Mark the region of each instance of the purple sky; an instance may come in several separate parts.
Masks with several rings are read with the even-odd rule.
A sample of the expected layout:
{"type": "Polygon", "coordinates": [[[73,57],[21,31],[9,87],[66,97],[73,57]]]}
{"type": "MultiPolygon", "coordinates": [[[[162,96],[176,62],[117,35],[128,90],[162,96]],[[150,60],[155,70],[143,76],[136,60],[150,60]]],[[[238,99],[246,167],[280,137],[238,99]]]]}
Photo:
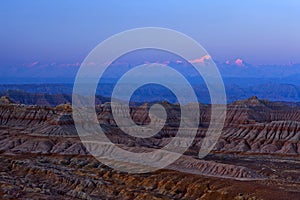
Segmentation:
{"type": "Polygon", "coordinates": [[[147,26],[156,26],[174,29],[183,32],[196,40],[205,47],[214,60],[222,62],[228,60],[235,61],[239,58],[249,63],[256,64],[279,64],[300,63],[300,1],[296,0],[275,1],[267,0],[247,0],[243,1],[237,0],[220,1],[212,0],[198,1],[164,0],[142,1],[138,0],[126,1],[63,0],[45,0],[41,1],[31,0],[2,0],[0,4],[0,68],[14,66],[29,65],[35,62],[44,63],[74,63],[81,62],[90,51],[101,41],[114,34],[128,29],[147,26]]]}

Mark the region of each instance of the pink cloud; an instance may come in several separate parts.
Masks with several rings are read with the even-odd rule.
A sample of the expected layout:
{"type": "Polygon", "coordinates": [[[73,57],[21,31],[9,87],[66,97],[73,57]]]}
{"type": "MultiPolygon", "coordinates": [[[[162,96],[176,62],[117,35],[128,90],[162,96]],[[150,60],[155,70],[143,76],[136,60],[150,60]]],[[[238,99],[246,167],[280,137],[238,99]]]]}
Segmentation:
{"type": "MultiPolygon", "coordinates": [[[[161,62],[161,64],[167,65],[170,64],[170,61],[165,61],[161,62]]],[[[158,63],[159,63],[159,62],[158,61],[158,63]]]]}
{"type": "Polygon", "coordinates": [[[153,62],[149,61],[144,61],[144,64],[154,64],[154,63],[166,65],[170,64],[170,61],[157,61],[153,62]]]}
{"type": "Polygon", "coordinates": [[[194,60],[190,60],[191,63],[204,63],[206,61],[211,59],[210,55],[207,54],[205,55],[200,58],[194,60]]]}
{"type": "Polygon", "coordinates": [[[235,60],[235,64],[238,66],[244,66],[243,60],[239,58],[235,60]]]}
{"type": "Polygon", "coordinates": [[[27,65],[29,67],[33,67],[37,65],[38,63],[39,65],[39,61],[36,61],[27,65]]]}
{"type": "MultiPolygon", "coordinates": [[[[82,64],[79,62],[75,62],[77,63],[67,63],[59,64],[60,67],[78,67],[82,64]]],[[[88,65],[93,65],[90,63],[88,63],[88,65]]]]}

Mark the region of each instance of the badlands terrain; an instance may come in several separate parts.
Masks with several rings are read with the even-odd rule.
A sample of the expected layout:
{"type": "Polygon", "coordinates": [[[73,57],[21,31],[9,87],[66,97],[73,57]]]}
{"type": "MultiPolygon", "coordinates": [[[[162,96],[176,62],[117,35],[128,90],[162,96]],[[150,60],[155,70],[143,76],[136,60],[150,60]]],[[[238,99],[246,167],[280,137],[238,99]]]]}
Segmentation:
{"type": "MultiPolygon", "coordinates": [[[[254,96],[248,99],[237,101],[227,106],[227,115],[222,133],[212,152],[203,159],[198,159],[198,153],[210,121],[210,105],[202,104],[188,104],[190,110],[200,107],[199,125],[196,138],[184,155],[175,162],[163,169],[152,172],[140,174],[133,174],[117,171],[104,165],[92,156],[81,142],[75,128],[70,104],[62,104],[55,107],[47,106],[26,105],[18,103],[7,97],[1,97],[0,102],[0,192],[1,199],[148,199],[285,199],[300,199],[300,106],[295,103],[272,102],[265,100],[261,100],[254,96]]],[[[161,148],[167,144],[176,134],[180,120],[180,105],[161,102],[168,114],[167,122],[162,130],[153,137],[141,139],[129,136],[120,130],[113,119],[109,102],[99,102],[95,108],[99,124],[112,142],[129,151],[135,151],[141,149],[151,150],[161,148]]],[[[150,104],[143,104],[131,107],[131,118],[139,125],[147,125],[150,121],[148,114],[150,104]]]]}

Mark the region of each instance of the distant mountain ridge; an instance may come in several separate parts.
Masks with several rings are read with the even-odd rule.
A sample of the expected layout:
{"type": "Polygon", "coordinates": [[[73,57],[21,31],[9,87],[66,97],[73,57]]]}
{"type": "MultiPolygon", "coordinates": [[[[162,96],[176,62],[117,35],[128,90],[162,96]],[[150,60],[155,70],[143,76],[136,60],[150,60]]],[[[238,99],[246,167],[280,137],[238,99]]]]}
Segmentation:
{"type": "MultiPolygon", "coordinates": [[[[36,93],[31,93],[19,90],[10,90],[6,91],[0,91],[0,96],[4,96],[5,97],[11,101],[18,104],[32,105],[45,106],[57,106],[61,104],[65,104],[73,102],[72,101],[72,95],[70,94],[56,94],[36,93]]],[[[96,95],[96,103],[102,103],[109,102],[110,98],[105,97],[98,95],[96,95]]]]}
{"type": "MultiPolygon", "coordinates": [[[[240,99],[244,99],[253,96],[263,99],[268,99],[272,101],[300,102],[300,64],[278,65],[252,65],[240,59],[235,60],[237,61],[215,62],[223,79],[226,90],[227,102],[230,103],[240,99]]],[[[59,64],[55,63],[49,64],[35,62],[30,64],[18,66],[4,67],[0,68],[0,92],[5,93],[15,91],[37,94],[40,96],[54,95],[56,98],[61,99],[60,104],[64,101],[70,101],[70,97],[65,96],[71,96],[76,75],[81,63],[67,64],[59,64]]],[[[192,85],[198,97],[198,101],[204,103],[210,103],[210,99],[208,91],[204,81],[194,68],[188,63],[180,62],[169,60],[171,61],[157,61],[168,65],[182,73],[192,85]]],[[[95,94],[106,97],[110,97],[115,84],[122,74],[135,66],[145,63],[145,61],[123,62],[122,60],[112,64],[108,73],[100,81],[101,85],[97,90],[95,94]]],[[[172,103],[178,102],[176,98],[169,90],[160,88],[154,88],[151,86],[146,86],[137,91],[131,101],[139,102],[168,101],[172,103]]],[[[36,101],[24,100],[25,102],[38,103],[36,101]]]]}
{"type": "MultiPolygon", "coordinates": [[[[71,64],[65,64],[53,63],[49,64],[45,63],[34,62],[34,65],[31,63],[18,66],[6,66],[0,67],[0,84],[11,83],[9,84],[17,83],[21,84],[28,83],[73,83],[80,66],[79,62],[71,64]]],[[[281,79],[281,83],[300,84],[300,79],[298,78],[300,74],[300,63],[281,65],[272,64],[268,65],[255,65],[244,62],[240,59],[242,63],[241,64],[233,62],[215,62],[221,74],[224,79],[230,78],[239,79],[237,78],[266,79],[270,81],[276,79],[277,83],[281,79]]],[[[191,67],[190,63],[182,62],[177,62],[176,60],[162,61],[150,61],[143,61],[119,62],[117,61],[110,65],[109,69],[113,69],[109,73],[109,78],[114,78],[123,73],[139,65],[154,62],[165,64],[175,69],[184,74],[188,75],[188,78],[198,77],[197,71],[191,67]]]]}
{"type": "MultiPolygon", "coordinates": [[[[28,104],[49,105],[55,105],[72,101],[71,100],[71,96],[73,88],[73,84],[7,84],[3,85],[0,85],[0,96],[8,96],[16,101],[20,103],[28,104]],[[47,103],[43,103],[44,100],[47,103]]],[[[248,86],[241,86],[237,84],[229,84],[229,83],[225,85],[227,98],[227,102],[230,103],[242,99],[248,98],[252,96],[256,96],[261,99],[267,99],[273,101],[283,101],[293,103],[300,102],[300,85],[273,83],[256,84],[248,86]]],[[[135,102],[145,102],[167,101],[173,103],[177,101],[176,97],[171,92],[171,91],[165,88],[161,88],[150,85],[143,87],[136,91],[131,100],[135,102]]],[[[198,97],[198,101],[202,103],[210,103],[210,99],[208,91],[204,84],[194,84],[193,87],[198,97]]],[[[105,83],[98,87],[96,94],[101,100],[109,101],[114,84],[105,83]]]]}

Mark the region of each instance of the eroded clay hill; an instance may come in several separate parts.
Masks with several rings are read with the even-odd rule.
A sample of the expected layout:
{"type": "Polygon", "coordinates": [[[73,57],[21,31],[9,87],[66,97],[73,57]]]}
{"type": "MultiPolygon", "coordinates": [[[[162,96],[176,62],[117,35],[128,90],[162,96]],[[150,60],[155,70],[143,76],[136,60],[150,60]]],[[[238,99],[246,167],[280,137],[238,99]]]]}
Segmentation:
{"type": "MultiPolygon", "coordinates": [[[[292,106],[282,103],[271,102],[254,97],[228,105],[226,120],[223,131],[212,153],[202,160],[197,158],[198,152],[206,132],[210,120],[210,105],[196,104],[185,105],[190,112],[200,108],[199,127],[189,127],[197,130],[197,135],[192,145],[183,156],[163,171],[141,175],[132,175],[119,173],[95,161],[81,142],[74,125],[71,105],[63,104],[56,107],[22,105],[15,103],[7,97],[1,97],[0,102],[0,158],[1,162],[0,183],[1,187],[0,196],[14,199],[23,198],[35,199],[53,197],[69,199],[217,199],[275,199],[268,194],[277,194],[276,199],[283,196],[293,199],[299,195],[300,187],[299,171],[300,137],[300,109],[296,106],[292,106]]],[[[95,107],[99,123],[112,142],[129,151],[150,150],[163,147],[170,142],[177,132],[180,120],[180,106],[162,102],[168,114],[168,118],[164,127],[158,134],[149,138],[138,138],[130,136],[120,130],[112,116],[110,103],[100,104],[95,107]]],[[[139,106],[132,107],[130,111],[132,119],[139,125],[145,125],[151,122],[148,113],[151,104],[144,104],[139,106]]],[[[184,145],[185,137],[188,137],[188,129],[185,136],[179,138],[178,143],[184,145]]],[[[154,117],[158,123],[162,120],[159,115],[154,117]]],[[[122,107],[118,107],[118,112],[122,114],[122,107]]],[[[186,123],[193,119],[185,119],[186,123]]]]}
{"type": "MultiPolygon", "coordinates": [[[[235,102],[228,106],[225,125],[218,143],[215,147],[215,151],[250,153],[262,153],[288,155],[299,155],[300,151],[300,108],[286,105],[282,103],[271,102],[253,97],[252,98],[235,102]]],[[[33,106],[14,104],[9,98],[3,97],[0,100],[0,124],[2,133],[16,132],[19,134],[30,136],[38,135],[43,136],[61,136],[76,137],[77,134],[72,117],[72,112],[71,105],[67,104],[58,106],[53,108],[44,106],[33,106]]],[[[176,135],[180,120],[180,106],[163,102],[162,105],[166,108],[168,115],[167,121],[165,126],[159,133],[152,137],[143,139],[129,136],[118,128],[111,113],[110,103],[108,103],[96,106],[96,110],[101,127],[105,130],[107,135],[114,143],[123,144],[132,147],[132,146],[161,147],[165,145],[176,135]]],[[[205,135],[210,116],[210,105],[190,104],[186,105],[191,112],[198,107],[200,107],[199,127],[190,127],[198,129],[198,133],[191,150],[196,149],[201,145],[202,139],[205,135]]],[[[149,124],[150,120],[148,114],[150,104],[144,104],[140,106],[131,108],[131,114],[132,118],[137,124],[142,125],[149,124]]],[[[15,148],[24,142],[15,142],[15,148]]],[[[122,114],[122,107],[118,112],[122,114]]],[[[159,121],[160,116],[155,117],[159,121]]],[[[4,145],[0,148],[4,151],[4,145]]]]}

